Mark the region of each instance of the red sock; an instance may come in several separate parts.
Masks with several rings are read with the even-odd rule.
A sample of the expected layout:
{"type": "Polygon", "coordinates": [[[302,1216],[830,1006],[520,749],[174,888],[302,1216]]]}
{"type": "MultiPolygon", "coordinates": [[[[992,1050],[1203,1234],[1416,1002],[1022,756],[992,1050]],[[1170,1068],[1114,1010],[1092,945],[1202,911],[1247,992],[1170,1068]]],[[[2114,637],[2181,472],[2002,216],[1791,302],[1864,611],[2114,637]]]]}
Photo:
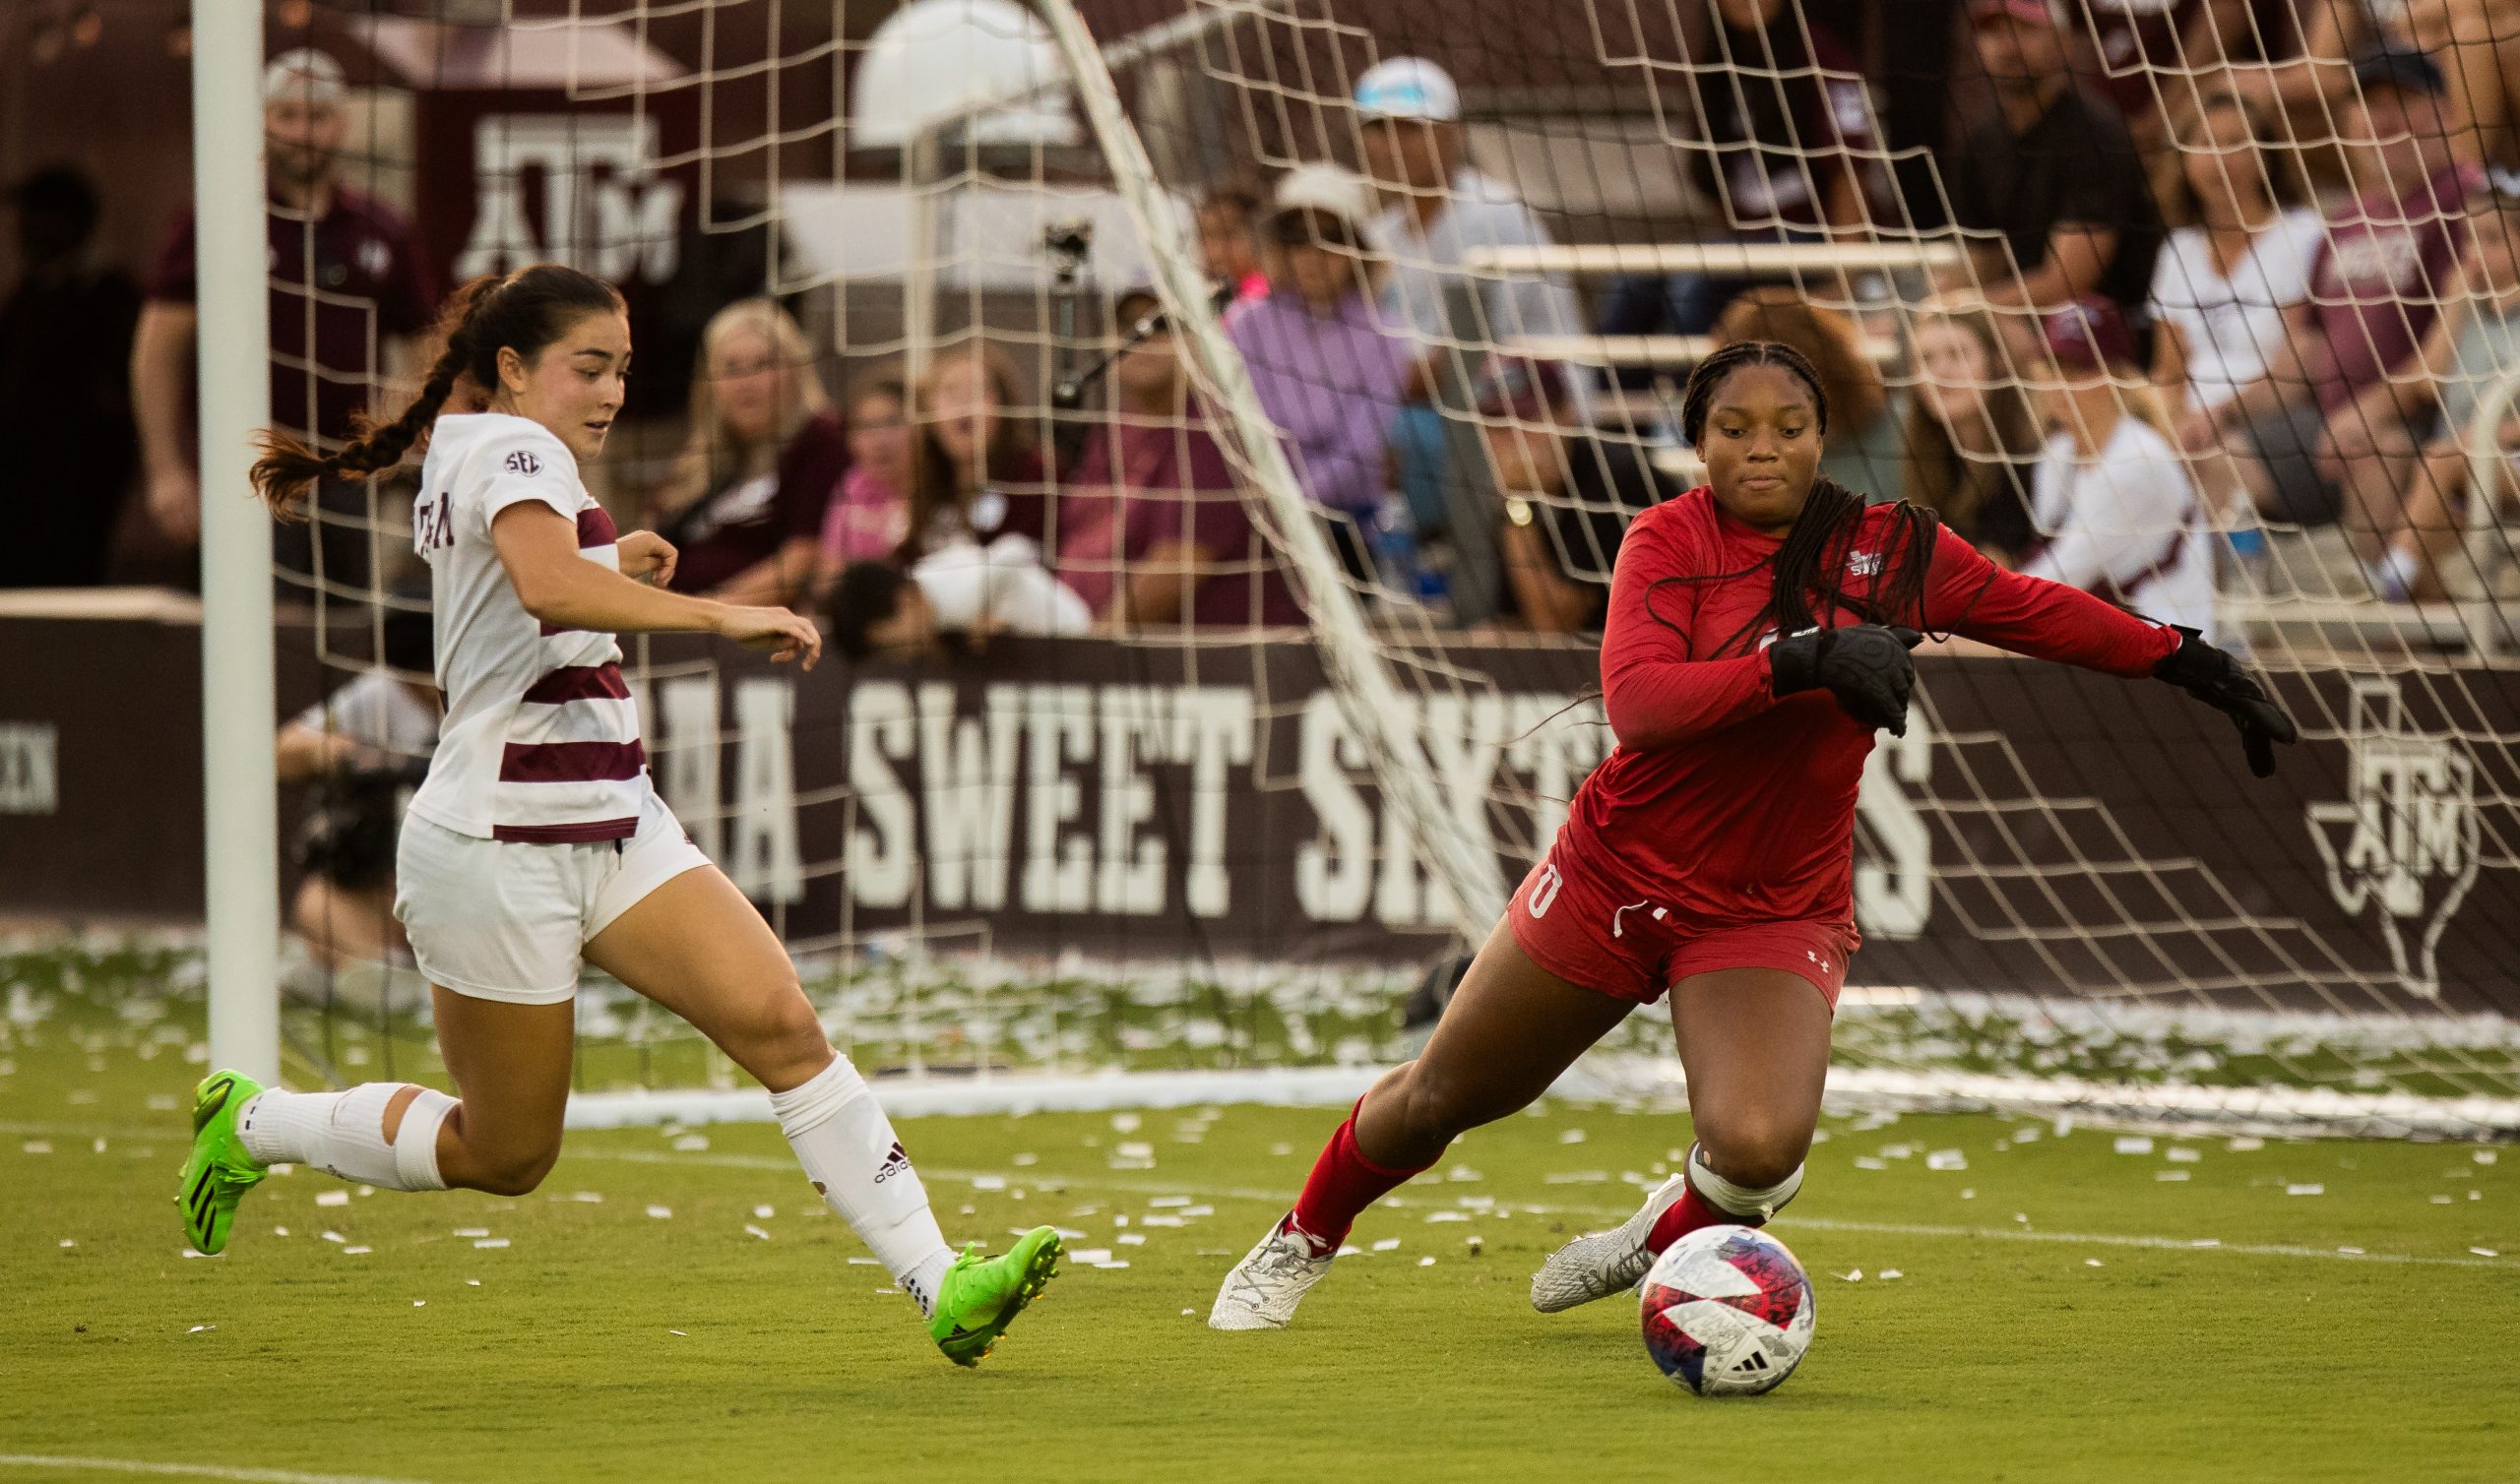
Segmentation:
{"type": "Polygon", "coordinates": [[[1658,1255],[1678,1239],[1697,1229],[1718,1224],[1735,1224],[1756,1228],[1764,1224],[1764,1218],[1738,1216],[1715,1206],[1701,1196],[1694,1186],[1685,1187],[1683,1196],[1658,1218],[1648,1236],[1647,1250],[1658,1255]]]}
{"type": "Polygon", "coordinates": [[[1376,1165],[1360,1154],[1354,1137],[1354,1114],[1342,1124],[1317,1159],[1290,1219],[1319,1246],[1332,1252],[1345,1241],[1356,1216],[1377,1200],[1427,1168],[1397,1170],[1376,1165]]]}

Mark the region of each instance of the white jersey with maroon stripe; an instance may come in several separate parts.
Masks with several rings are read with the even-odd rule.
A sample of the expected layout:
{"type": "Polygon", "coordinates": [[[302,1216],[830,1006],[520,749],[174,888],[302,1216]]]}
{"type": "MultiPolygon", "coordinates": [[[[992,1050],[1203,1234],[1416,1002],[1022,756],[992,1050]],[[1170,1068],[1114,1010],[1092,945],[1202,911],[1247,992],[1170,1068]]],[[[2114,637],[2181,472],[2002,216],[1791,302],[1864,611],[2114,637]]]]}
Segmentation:
{"type": "Polygon", "coordinates": [[[617,567],[615,526],[580,483],[573,456],[554,434],[527,418],[486,413],[445,415],[435,424],[414,506],[414,548],[431,568],[438,681],[447,698],[445,715],[429,771],[410,812],[458,834],[506,841],[560,843],[625,839],[634,834],[650,784],[636,711],[619,671],[620,649],[611,634],[552,629],[526,611],[495,549],[491,524],[500,512],[522,501],[538,501],[574,523],[583,558],[617,567]]]}

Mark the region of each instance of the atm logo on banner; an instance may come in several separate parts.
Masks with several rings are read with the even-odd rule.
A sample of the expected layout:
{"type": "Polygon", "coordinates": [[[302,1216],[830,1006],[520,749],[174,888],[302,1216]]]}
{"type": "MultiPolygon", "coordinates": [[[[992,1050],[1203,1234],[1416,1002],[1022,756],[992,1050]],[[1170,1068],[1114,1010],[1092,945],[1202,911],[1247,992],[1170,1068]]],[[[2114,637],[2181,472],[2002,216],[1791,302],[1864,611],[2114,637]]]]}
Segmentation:
{"type": "Polygon", "coordinates": [[[2431,999],[2439,995],[2436,946],[2480,873],[2481,815],[2475,800],[2475,764],[2464,748],[2450,738],[2424,734],[2409,727],[2396,678],[2372,677],[2353,680],[2349,701],[2347,799],[2309,803],[2305,810],[2311,836],[2324,862],[2332,898],[2350,915],[2373,906],[2396,974],[2412,993],[2431,999]]]}
{"type": "Polygon", "coordinates": [[[653,117],[590,112],[564,115],[492,115],[476,123],[474,172],[479,195],[472,232],[454,267],[459,279],[499,273],[536,262],[558,262],[616,283],[667,281],[677,268],[683,185],[659,173],[659,123],[653,117]]]}

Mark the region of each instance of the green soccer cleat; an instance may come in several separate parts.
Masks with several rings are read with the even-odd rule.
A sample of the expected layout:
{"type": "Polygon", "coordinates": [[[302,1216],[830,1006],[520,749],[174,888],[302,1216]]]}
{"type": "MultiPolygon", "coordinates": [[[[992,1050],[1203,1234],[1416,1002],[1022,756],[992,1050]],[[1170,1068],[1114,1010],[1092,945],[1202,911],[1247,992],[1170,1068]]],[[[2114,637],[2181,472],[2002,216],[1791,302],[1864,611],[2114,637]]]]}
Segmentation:
{"type": "Polygon", "coordinates": [[[193,1148],[184,1166],[176,1202],[183,1213],[188,1239],[195,1250],[214,1257],[224,1250],[240,1197],[266,1177],[267,1169],[247,1152],[236,1131],[236,1114],[243,1103],[264,1089],[257,1082],[231,1071],[219,1071],[202,1081],[196,1088],[193,1148]]]}
{"type": "Polygon", "coordinates": [[[1043,1289],[1055,1273],[1062,1247],[1055,1229],[1044,1225],[1025,1233],[1002,1258],[982,1259],[972,1246],[950,1266],[942,1280],[929,1330],[941,1352],[958,1366],[974,1367],[993,1349],[998,1337],[1043,1289]]]}

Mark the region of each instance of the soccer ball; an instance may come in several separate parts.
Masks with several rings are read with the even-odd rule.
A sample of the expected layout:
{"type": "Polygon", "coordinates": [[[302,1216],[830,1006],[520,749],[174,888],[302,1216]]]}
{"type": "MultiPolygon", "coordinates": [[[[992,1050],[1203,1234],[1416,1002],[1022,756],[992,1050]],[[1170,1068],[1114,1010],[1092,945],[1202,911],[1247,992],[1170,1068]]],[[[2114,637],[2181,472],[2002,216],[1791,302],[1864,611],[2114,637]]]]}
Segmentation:
{"type": "Polygon", "coordinates": [[[1763,1232],[1736,1224],[1701,1228],[1675,1241],[1660,1256],[1640,1288],[1644,1345],[1661,1371],[1675,1384],[1703,1396],[1747,1396],[1769,1391],[1791,1376],[1810,1344],[1815,1323],[1814,1295],[1803,1268],[1781,1242],[1763,1232]]]}

